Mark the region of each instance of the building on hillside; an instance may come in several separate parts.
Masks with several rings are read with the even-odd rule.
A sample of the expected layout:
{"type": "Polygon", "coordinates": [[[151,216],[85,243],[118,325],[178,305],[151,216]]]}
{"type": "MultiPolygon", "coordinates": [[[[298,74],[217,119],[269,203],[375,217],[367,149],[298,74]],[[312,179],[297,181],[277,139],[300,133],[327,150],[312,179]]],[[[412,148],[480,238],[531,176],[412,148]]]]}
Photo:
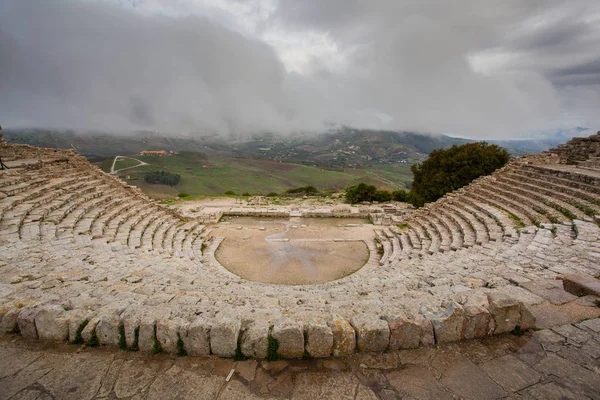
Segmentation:
{"type": "Polygon", "coordinates": [[[153,156],[162,156],[167,155],[167,151],[165,150],[144,150],[140,152],[140,155],[153,156]]]}

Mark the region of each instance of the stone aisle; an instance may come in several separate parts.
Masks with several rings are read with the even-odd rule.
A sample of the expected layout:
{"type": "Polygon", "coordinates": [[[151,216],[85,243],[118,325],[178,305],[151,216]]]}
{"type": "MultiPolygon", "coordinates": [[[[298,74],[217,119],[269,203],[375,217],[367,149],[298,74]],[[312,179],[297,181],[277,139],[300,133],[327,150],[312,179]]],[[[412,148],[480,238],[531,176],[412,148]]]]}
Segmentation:
{"type": "Polygon", "coordinates": [[[364,354],[335,359],[278,361],[272,362],[250,360],[241,362],[228,359],[188,357],[176,358],[163,355],[153,356],[104,348],[83,348],[79,346],[30,342],[18,336],[5,336],[0,339],[0,399],[253,399],[268,398],[311,399],[492,399],[499,398],[522,399],[600,399],[600,318],[528,333],[519,337],[511,334],[435,347],[373,355],[364,354]],[[225,381],[232,368],[236,370],[230,381],[225,381]]]}

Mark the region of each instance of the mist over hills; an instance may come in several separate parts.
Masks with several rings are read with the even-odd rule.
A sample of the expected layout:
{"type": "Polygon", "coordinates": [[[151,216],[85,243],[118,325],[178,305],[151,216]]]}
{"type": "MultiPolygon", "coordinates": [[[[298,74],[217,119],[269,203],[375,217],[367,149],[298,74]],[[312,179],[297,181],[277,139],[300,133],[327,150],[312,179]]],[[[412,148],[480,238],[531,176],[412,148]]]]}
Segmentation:
{"type": "MultiPolygon", "coordinates": [[[[78,132],[70,130],[63,131],[43,129],[10,129],[2,131],[7,142],[24,143],[42,147],[61,148],[74,148],[81,154],[91,159],[127,154],[135,154],[143,150],[157,150],[192,151],[230,157],[271,160],[329,167],[353,167],[357,168],[397,163],[410,165],[423,159],[434,149],[445,148],[470,142],[471,140],[442,135],[435,135],[407,132],[356,129],[346,127],[319,134],[299,134],[288,136],[282,136],[270,133],[241,136],[198,135],[194,136],[174,135],[148,131],[140,131],[127,134],[118,134],[98,132],[78,132]]],[[[489,141],[507,148],[514,155],[539,152],[555,146],[572,136],[560,132],[551,137],[542,139],[489,141]]]]}

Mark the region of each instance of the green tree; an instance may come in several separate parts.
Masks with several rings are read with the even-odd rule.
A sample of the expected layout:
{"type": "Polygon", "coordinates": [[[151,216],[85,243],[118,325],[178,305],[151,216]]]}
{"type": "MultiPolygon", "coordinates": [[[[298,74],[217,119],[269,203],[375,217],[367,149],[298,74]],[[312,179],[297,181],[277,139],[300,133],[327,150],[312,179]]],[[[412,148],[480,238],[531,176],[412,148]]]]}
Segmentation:
{"type": "Polygon", "coordinates": [[[509,153],[504,149],[496,145],[490,145],[485,142],[478,142],[465,144],[460,146],[455,145],[446,150],[440,149],[432,151],[426,160],[411,167],[413,175],[412,189],[408,196],[408,201],[416,207],[422,206],[426,203],[435,201],[447,193],[465,186],[480,176],[488,175],[505,165],[510,159],[509,153]]]}

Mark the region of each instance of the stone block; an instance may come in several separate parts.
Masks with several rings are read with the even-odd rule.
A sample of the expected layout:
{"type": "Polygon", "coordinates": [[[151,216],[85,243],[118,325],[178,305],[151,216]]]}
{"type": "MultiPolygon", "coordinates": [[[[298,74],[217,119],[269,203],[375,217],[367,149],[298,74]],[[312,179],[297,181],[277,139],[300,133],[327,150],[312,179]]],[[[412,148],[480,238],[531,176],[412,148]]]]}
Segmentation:
{"type": "Polygon", "coordinates": [[[332,330],[323,319],[319,321],[310,321],[307,323],[305,332],[306,338],[306,351],[313,357],[327,357],[331,356],[333,349],[333,345],[334,343],[332,330]]]}
{"type": "Polygon", "coordinates": [[[361,352],[368,352],[373,351],[375,352],[387,350],[390,339],[390,331],[388,322],[375,315],[367,314],[361,314],[351,318],[351,323],[356,332],[357,338],[357,349],[361,352]]]}
{"type": "Polygon", "coordinates": [[[140,351],[148,352],[152,351],[154,347],[155,333],[155,327],[156,321],[154,317],[143,316],[140,321],[139,329],[138,342],[138,346],[140,351]]]}
{"type": "Polygon", "coordinates": [[[6,333],[10,333],[14,332],[18,325],[18,316],[21,310],[16,308],[11,308],[5,312],[0,323],[0,335],[6,333]]]}
{"type": "Polygon", "coordinates": [[[282,319],[275,323],[271,331],[271,336],[278,341],[279,345],[278,350],[279,355],[285,358],[299,358],[303,356],[304,352],[304,330],[303,323],[290,319],[282,319]]]}
{"type": "Polygon", "coordinates": [[[211,328],[210,333],[210,345],[212,354],[222,357],[234,357],[236,350],[241,327],[241,322],[239,318],[234,318],[226,317],[215,322],[211,328]]]}
{"type": "Polygon", "coordinates": [[[169,319],[167,320],[161,320],[157,322],[156,327],[156,338],[160,343],[164,351],[170,354],[177,354],[178,350],[177,345],[180,326],[183,324],[183,321],[178,319],[169,319]]]}
{"type": "Polygon", "coordinates": [[[435,336],[436,343],[444,343],[457,341],[461,339],[465,320],[464,311],[462,307],[457,303],[452,303],[444,312],[426,312],[426,317],[431,321],[435,336]]]}
{"type": "Polygon", "coordinates": [[[401,349],[411,349],[419,347],[421,336],[421,325],[418,321],[406,318],[405,316],[399,316],[388,321],[390,335],[389,350],[395,351],[401,349]]]}
{"type": "Polygon", "coordinates": [[[494,334],[498,334],[512,331],[521,321],[521,305],[517,300],[503,293],[495,291],[491,291],[487,294],[490,307],[490,312],[492,315],[495,325],[494,334]]]}
{"type": "Polygon", "coordinates": [[[567,274],[559,277],[563,283],[564,290],[576,296],[581,297],[587,295],[591,295],[600,296],[600,280],[588,275],[576,274],[567,274]]]}
{"type": "Polygon", "coordinates": [[[349,355],[355,352],[356,346],[356,333],[350,322],[343,318],[337,315],[332,317],[328,324],[332,331],[333,341],[333,355],[337,357],[349,355]]]}
{"type": "Polygon", "coordinates": [[[421,331],[420,346],[433,346],[435,343],[435,338],[433,326],[430,320],[421,316],[418,320],[421,326],[421,331]]]}
{"type": "Polygon", "coordinates": [[[75,340],[77,333],[82,323],[86,320],[90,320],[92,317],[91,313],[87,313],[86,311],[80,310],[73,310],[68,312],[69,318],[68,333],[69,337],[69,341],[72,342],[75,340]]]}
{"type": "Polygon", "coordinates": [[[113,345],[118,346],[120,337],[119,334],[120,319],[119,315],[110,313],[112,314],[105,314],[99,317],[99,321],[96,327],[96,335],[101,345],[113,345]]]}
{"type": "Polygon", "coordinates": [[[205,356],[210,355],[210,337],[211,325],[205,318],[200,317],[185,327],[185,330],[181,329],[182,338],[186,352],[190,355],[195,356],[205,356]]]}
{"type": "Polygon", "coordinates": [[[478,291],[474,291],[467,296],[465,301],[462,306],[464,311],[465,321],[463,327],[462,337],[465,339],[481,338],[490,334],[494,327],[492,321],[492,317],[489,311],[489,304],[487,296],[485,293],[478,291]]]}
{"type": "Polygon", "coordinates": [[[35,310],[27,308],[23,308],[20,312],[17,319],[19,330],[22,336],[26,338],[34,339],[38,338],[37,330],[35,326],[35,310]]]}
{"type": "Polygon", "coordinates": [[[263,359],[267,357],[268,346],[269,324],[266,322],[253,322],[243,330],[241,344],[241,349],[243,354],[248,357],[253,357],[263,359]]]}
{"type": "Polygon", "coordinates": [[[121,316],[121,323],[124,329],[126,343],[128,347],[134,346],[135,340],[135,334],[136,328],[139,328],[141,318],[137,311],[131,310],[126,310],[121,316]]]}
{"type": "Polygon", "coordinates": [[[69,331],[69,320],[66,316],[65,310],[60,306],[56,305],[54,306],[44,306],[37,311],[35,317],[35,323],[39,338],[43,340],[56,341],[65,341],[68,339],[69,331]]]}
{"type": "Polygon", "coordinates": [[[81,333],[81,336],[84,342],[85,343],[89,343],[92,336],[95,332],[96,327],[99,322],[99,318],[97,317],[93,317],[93,318],[89,320],[88,324],[85,327],[81,333]]]}
{"type": "Polygon", "coordinates": [[[529,308],[525,303],[520,303],[520,322],[519,324],[523,330],[527,330],[531,329],[535,327],[536,319],[536,318],[529,308]]]}

